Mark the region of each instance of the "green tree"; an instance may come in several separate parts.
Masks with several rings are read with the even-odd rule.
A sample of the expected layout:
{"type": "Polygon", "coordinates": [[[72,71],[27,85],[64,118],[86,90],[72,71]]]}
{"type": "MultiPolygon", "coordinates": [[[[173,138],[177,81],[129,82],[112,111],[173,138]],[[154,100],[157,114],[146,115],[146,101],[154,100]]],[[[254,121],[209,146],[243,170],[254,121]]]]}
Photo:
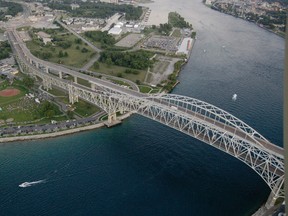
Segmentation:
{"type": "Polygon", "coordinates": [[[23,82],[24,86],[27,86],[25,87],[30,88],[34,86],[34,79],[28,76],[26,76],[23,78],[23,82]]]}
{"type": "Polygon", "coordinates": [[[93,67],[95,69],[99,69],[100,67],[100,66],[98,62],[94,62],[93,67]]]}

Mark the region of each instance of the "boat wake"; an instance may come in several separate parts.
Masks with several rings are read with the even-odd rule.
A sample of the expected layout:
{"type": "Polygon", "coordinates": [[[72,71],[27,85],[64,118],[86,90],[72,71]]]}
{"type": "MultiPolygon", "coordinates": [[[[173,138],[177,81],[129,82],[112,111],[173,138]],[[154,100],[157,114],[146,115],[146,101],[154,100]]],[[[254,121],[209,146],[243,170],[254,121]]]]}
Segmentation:
{"type": "Polygon", "coordinates": [[[22,183],[18,186],[24,188],[32,186],[38,184],[47,182],[46,181],[46,179],[42,180],[37,180],[39,181],[26,182],[22,183]]]}

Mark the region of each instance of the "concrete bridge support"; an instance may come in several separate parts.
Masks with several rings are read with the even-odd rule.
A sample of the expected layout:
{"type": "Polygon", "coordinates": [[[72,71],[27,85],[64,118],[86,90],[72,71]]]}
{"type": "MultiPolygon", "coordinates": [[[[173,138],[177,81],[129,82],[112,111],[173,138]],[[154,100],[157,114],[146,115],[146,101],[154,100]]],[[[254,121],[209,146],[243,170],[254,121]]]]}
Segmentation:
{"type": "Polygon", "coordinates": [[[47,73],[49,73],[49,68],[47,66],[45,69],[46,74],[47,73]]]}
{"type": "Polygon", "coordinates": [[[280,193],[281,189],[282,188],[284,183],[284,179],[279,179],[276,184],[274,188],[276,189],[274,190],[272,190],[265,204],[265,207],[268,209],[274,206],[276,202],[276,200],[280,197],[280,193]]]}
{"type": "Polygon", "coordinates": [[[78,81],[78,80],[76,76],[74,76],[74,83],[76,83],[77,85],[78,81]]]}
{"type": "Polygon", "coordinates": [[[63,74],[60,70],[59,72],[59,78],[62,79],[63,79],[63,74]]]}
{"type": "Polygon", "coordinates": [[[96,89],[96,84],[95,83],[91,83],[91,88],[94,92],[96,89]]]}
{"type": "Polygon", "coordinates": [[[78,102],[78,95],[75,94],[75,90],[72,85],[69,85],[68,89],[69,87],[69,103],[74,104],[76,102],[78,102]]]}
{"type": "Polygon", "coordinates": [[[109,114],[108,115],[108,123],[111,124],[112,124],[112,123],[117,121],[117,118],[116,113],[111,113],[109,114]]]}
{"type": "Polygon", "coordinates": [[[43,79],[43,85],[44,89],[48,90],[47,91],[52,89],[52,84],[51,80],[44,78],[43,79]]]}

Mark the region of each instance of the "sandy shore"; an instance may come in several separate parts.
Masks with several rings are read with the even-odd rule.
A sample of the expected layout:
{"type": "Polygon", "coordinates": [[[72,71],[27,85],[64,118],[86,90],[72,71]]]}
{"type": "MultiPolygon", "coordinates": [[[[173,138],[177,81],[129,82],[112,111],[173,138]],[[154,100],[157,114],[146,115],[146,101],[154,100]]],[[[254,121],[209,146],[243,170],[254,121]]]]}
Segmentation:
{"type": "MultiPolygon", "coordinates": [[[[18,141],[30,140],[39,139],[49,138],[66,135],[75,133],[83,131],[95,129],[105,126],[105,122],[100,122],[100,123],[92,125],[75,128],[62,131],[55,132],[46,134],[30,135],[24,136],[10,137],[0,138],[0,143],[4,143],[18,141]]],[[[130,116],[131,116],[132,113],[127,113],[117,118],[122,121],[130,116]]]]}

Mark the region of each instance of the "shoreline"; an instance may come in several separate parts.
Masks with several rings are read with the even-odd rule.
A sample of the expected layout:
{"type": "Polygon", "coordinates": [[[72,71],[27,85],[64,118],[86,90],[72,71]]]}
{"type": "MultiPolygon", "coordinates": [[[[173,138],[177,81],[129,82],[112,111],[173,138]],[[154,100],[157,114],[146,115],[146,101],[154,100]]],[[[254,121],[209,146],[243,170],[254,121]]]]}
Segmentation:
{"type": "MultiPolygon", "coordinates": [[[[102,122],[100,122],[96,124],[71,129],[45,134],[30,135],[24,136],[8,137],[0,138],[0,145],[3,144],[10,142],[21,141],[32,140],[41,139],[52,138],[65,135],[72,134],[89,130],[91,130],[99,128],[106,126],[105,123],[106,121],[102,122]]],[[[123,120],[131,116],[133,112],[129,112],[117,118],[122,121],[123,120]]]]}

